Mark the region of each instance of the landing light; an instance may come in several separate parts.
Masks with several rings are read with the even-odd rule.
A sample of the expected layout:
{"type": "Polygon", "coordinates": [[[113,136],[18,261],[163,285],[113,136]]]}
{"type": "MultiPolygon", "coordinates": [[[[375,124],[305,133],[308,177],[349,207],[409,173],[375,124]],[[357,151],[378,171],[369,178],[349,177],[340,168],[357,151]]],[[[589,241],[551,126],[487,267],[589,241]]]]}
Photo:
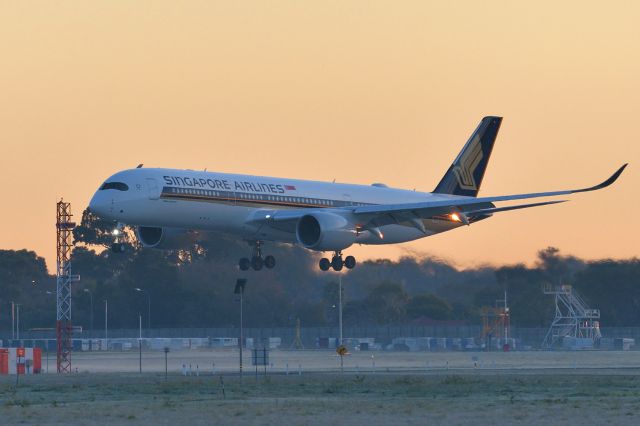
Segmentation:
{"type": "Polygon", "coordinates": [[[112,232],[112,233],[114,236],[118,236],[120,233],[119,229],[114,229],[112,232]]]}
{"type": "Polygon", "coordinates": [[[457,222],[461,222],[461,220],[458,214],[456,213],[452,213],[450,216],[452,220],[457,222]]]}

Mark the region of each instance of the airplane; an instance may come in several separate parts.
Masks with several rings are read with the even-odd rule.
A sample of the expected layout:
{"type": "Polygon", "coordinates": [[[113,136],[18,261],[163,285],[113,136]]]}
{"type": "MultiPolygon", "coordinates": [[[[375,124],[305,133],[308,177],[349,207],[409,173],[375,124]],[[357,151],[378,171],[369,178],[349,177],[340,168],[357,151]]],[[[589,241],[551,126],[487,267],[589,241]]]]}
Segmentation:
{"type": "MultiPolygon", "coordinates": [[[[360,185],[201,171],[141,167],[117,172],[100,185],[90,202],[90,212],[118,224],[114,234],[125,225],[133,226],[138,240],[143,247],[172,250],[189,247],[204,233],[224,233],[246,241],[252,246],[252,256],[239,259],[239,270],[274,268],[276,261],[272,255],[262,256],[262,245],[265,241],[298,244],[309,250],[334,253],[330,260],[324,256],[318,263],[322,271],[355,268],[356,259],[352,256],[343,257],[342,252],[354,244],[393,244],[411,241],[479,222],[501,212],[560,203],[568,200],[554,200],[497,207],[494,203],[565,195],[602,189],[616,181],[627,165],[622,166],[604,182],[588,188],[523,194],[477,197],[503,117],[489,116],[483,118],[434,190],[430,193],[392,188],[384,184],[360,185]]],[[[111,250],[118,252],[125,250],[117,235],[111,250]]]]}

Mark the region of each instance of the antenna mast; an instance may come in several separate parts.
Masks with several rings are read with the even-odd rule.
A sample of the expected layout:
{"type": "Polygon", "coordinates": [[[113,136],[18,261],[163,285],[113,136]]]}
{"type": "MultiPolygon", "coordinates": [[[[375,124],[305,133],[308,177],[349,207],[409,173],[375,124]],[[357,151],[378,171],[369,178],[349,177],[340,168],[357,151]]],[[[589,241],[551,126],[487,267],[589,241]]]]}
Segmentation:
{"type": "Polygon", "coordinates": [[[56,281],[57,288],[56,297],[56,326],[57,348],[57,373],[71,373],[72,326],[71,317],[71,283],[80,279],[79,275],[71,275],[71,267],[70,256],[73,243],[72,241],[73,237],[72,232],[75,227],[75,223],[71,221],[72,216],[70,208],[70,204],[62,200],[57,203],[57,219],[56,223],[57,239],[57,258],[56,281]]]}

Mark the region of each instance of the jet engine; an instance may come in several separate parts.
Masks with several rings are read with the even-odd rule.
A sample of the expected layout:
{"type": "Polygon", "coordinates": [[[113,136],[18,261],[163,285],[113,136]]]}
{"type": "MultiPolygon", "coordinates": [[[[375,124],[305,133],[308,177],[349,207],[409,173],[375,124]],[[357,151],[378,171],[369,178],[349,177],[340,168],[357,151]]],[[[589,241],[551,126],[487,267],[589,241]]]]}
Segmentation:
{"type": "Polygon", "coordinates": [[[318,251],[338,251],[346,248],[352,245],[356,241],[357,234],[355,225],[346,218],[338,214],[326,212],[314,212],[301,217],[298,222],[296,228],[296,234],[298,242],[306,248],[318,251]]]}
{"type": "Polygon", "coordinates": [[[196,233],[192,231],[178,228],[169,228],[140,226],[136,228],[136,235],[141,244],[146,248],[152,248],[168,250],[175,250],[187,248],[196,241],[196,233]]]}

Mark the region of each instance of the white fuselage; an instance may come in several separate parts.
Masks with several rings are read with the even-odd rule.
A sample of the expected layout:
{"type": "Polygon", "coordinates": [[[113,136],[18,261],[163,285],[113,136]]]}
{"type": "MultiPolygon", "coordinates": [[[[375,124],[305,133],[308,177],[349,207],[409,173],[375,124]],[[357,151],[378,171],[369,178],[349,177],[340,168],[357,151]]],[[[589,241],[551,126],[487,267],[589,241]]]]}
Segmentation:
{"type": "MultiPolygon", "coordinates": [[[[464,198],[458,196],[428,193],[390,188],[376,184],[371,186],[334,183],[186,170],[147,168],[139,168],[119,172],[110,177],[94,195],[90,203],[90,210],[103,218],[134,226],[164,227],[225,233],[249,240],[264,240],[297,243],[295,232],[270,227],[251,220],[254,216],[285,209],[345,209],[356,206],[406,203],[464,198]]],[[[462,225],[447,218],[423,219],[425,232],[415,227],[392,224],[381,227],[385,239],[379,239],[367,231],[359,235],[355,243],[368,244],[388,244],[409,241],[452,229],[462,225]]]]}

